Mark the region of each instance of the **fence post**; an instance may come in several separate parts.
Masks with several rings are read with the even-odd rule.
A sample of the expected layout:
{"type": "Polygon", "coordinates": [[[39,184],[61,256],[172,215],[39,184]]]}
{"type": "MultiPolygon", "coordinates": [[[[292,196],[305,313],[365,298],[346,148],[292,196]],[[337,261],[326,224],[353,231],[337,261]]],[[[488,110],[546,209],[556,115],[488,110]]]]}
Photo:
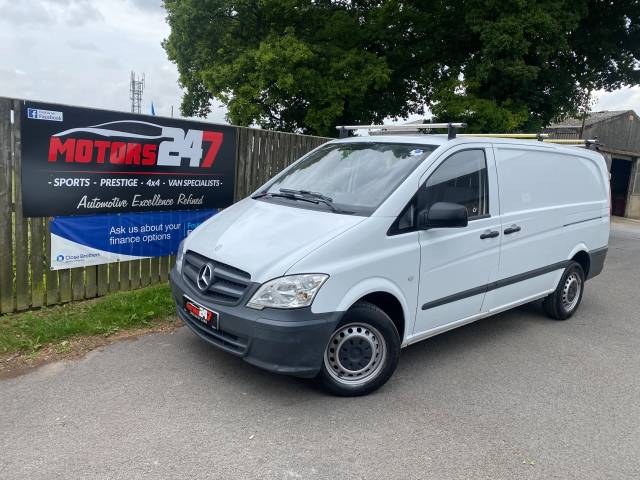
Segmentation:
{"type": "Polygon", "coordinates": [[[54,305],[60,303],[60,294],[58,276],[58,271],[50,269],[51,262],[50,261],[51,250],[50,235],[50,218],[45,218],[44,238],[45,246],[44,257],[46,272],[45,276],[46,282],[46,305],[54,305]]]}
{"type": "Polygon", "coordinates": [[[109,289],[109,285],[108,280],[109,275],[108,264],[102,264],[97,266],[97,296],[103,296],[107,294],[109,289]]]}
{"type": "Polygon", "coordinates": [[[12,187],[13,179],[11,151],[11,131],[13,127],[11,121],[12,104],[10,99],[0,98],[0,253],[0,313],[12,312],[15,308],[14,301],[13,248],[13,202],[12,187]]]}
{"type": "Polygon", "coordinates": [[[240,195],[240,184],[239,180],[242,176],[244,168],[243,159],[241,153],[241,147],[242,143],[241,140],[243,133],[243,128],[239,127],[235,127],[236,135],[235,167],[234,172],[234,197],[233,201],[235,202],[239,201],[242,197],[240,195]]]}
{"type": "Polygon", "coordinates": [[[97,266],[90,266],[85,268],[86,276],[85,290],[85,294],[86,298],[92,298],[97,296],[98,288],[98,273],[97,266]]]}
{"type": "Polygon", "coordinates": [[[43,226],[43,218],[31,218],[31,254],[30,258],[32,282],[31,291],[32,291],[31,306],[35,308],[43,306],[45,297],[44,282],[44,271],[49,266],[45,264],[43,247],[44,241],[44,234],[45,230],[43,226]]]}
{"type": "Polygon", "coordinates": [[[16,300],[16,310],[24,310],[30,307],[31,299],[29,272],[28,246],[29,240],[28,234],[29,222],[23,217],[22,210],[21,167],[21,105],[19,100],[13,100],[14,121],[12,131],[12,140],[11,145],[15,183],[14,192],[15,230],[14,234],[15,248],[15,278],[16,300]]]}

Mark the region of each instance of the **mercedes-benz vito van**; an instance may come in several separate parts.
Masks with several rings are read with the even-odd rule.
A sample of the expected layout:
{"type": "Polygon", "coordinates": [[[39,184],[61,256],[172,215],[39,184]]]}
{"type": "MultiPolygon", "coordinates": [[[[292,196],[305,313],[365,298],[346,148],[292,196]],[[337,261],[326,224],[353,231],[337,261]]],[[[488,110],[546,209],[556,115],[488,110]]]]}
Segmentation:
{"type": "Polygon", "coordinates": [[[535,141],[429,135],[392,135],[348,138],[328,142],[299,159],[252,194],[206,221],[182,242],[170,280],[179,316],[201,339],[252,364],[273,372],[315,378],[323,387],[338,395],[361,395],[375,390],[388,380],[397,366],[401,348],[448,330],[540,298],[549,317],[565,320],[577,311],[587,280],[601,273],[607,250],[609,231],[609,188],[607,167],[601,154],[587,149],[562,147],[535,141]]]}

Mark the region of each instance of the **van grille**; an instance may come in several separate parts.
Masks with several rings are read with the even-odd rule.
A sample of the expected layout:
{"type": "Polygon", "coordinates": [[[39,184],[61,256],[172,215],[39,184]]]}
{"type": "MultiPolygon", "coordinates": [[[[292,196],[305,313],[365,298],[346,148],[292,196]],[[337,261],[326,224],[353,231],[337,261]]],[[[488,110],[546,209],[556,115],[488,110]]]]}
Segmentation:
{"type": "Polygon", "coordinates": [[[183,275],[188,284],[192,287],[194,291],[199,293],[201,297],[216,303],[234,305],[240,302],[251,283],[251,278],[250,274],[237,268],[218,262],[211,260],[206,257],[191,251],[187,251],[184,257],[183,270],[183,275]],[[197,281],[198,275],[202,267],[209,262],[214,268],[214,278],[207,290],[203,291],[198,287],[197,281]]]}

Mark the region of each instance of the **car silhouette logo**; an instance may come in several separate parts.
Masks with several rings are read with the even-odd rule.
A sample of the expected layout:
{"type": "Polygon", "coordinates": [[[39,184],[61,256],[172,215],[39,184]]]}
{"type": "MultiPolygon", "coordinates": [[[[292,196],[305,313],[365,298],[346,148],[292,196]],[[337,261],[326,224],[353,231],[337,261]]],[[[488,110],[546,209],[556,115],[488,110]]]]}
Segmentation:
{"type": "Polygon", "coordinates": [[[206,263],[200,270],[197,279],[197,285],[200,290],[204,292],[210,287],[213,282],[214,276],[214,267],[211,263],[206,263]]]}
{"type": "Polygon", "coordinates": [[[170,138],[163,134],[163,126],[149,122],[129,120],[123,121],[116,121],[85,127],[72,128],[53,135],[56,137],[62,137],[67,135],[76,133],[91,134],[101,137],[120,137],[150,140],[157,140],[170,138]]]}

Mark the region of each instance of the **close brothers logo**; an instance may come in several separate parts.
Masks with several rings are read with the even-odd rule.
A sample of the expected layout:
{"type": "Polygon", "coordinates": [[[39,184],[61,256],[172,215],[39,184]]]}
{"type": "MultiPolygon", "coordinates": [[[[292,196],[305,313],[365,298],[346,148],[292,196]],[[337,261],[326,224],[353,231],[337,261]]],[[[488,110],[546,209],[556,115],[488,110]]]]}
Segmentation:
{"type": "Polygon", "coordinates": [[[184,158],[188,159],[188,166],[196,168],[212,168],[223,141],[223,133],[219,132],[190,129],[186,131],[180,128],[163,126],[148,122],[129,120],[110,122],[87,127],[74,128],[52,135],[49,142],[48,162],[64,161],[65,163],[126,165],[131,166],[165,166],[172,167],[181,166],[184,158]]]}
{"type": "Polygon", "coordinates": [[[89,258],[95,258],[100,257],[100,253],[82,253],[84,254],[72,255],[64,255],[60,254],[56,256],[56,261],[59,262],[80,261],[89,258]]]}

